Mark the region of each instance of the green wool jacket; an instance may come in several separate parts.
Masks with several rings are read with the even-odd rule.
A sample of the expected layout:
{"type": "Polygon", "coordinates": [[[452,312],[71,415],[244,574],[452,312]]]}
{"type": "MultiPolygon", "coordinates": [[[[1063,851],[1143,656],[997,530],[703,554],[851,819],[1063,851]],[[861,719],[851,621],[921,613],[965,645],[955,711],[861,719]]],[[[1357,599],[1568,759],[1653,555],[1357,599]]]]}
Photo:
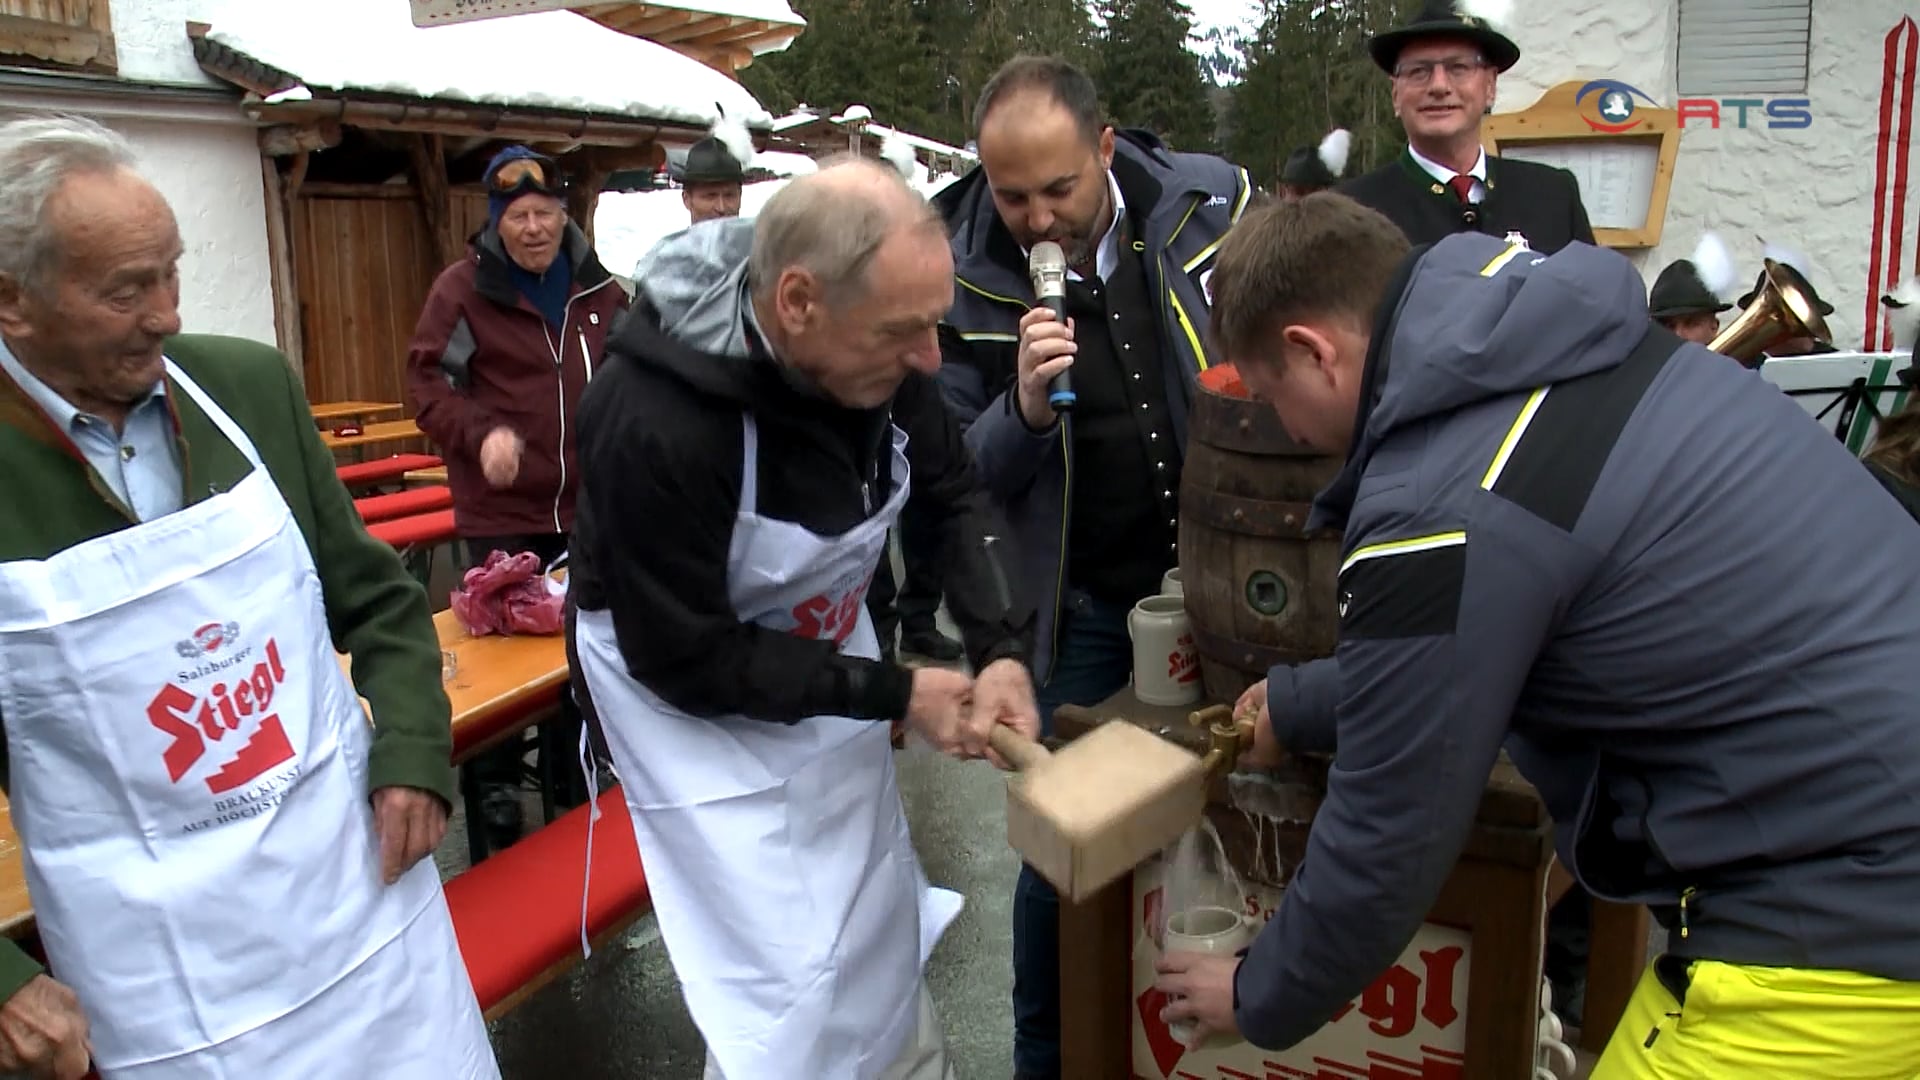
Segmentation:
{"type": "MultiPolygon", "coordinates": [[[[352,682],[378,719],[369,761],[370,787],[405,786],[433,792],[451,805],[455,790],[449,701],[441,680],[441,660],[427,595],[389,546],[369,536],[320,436],[289,363],[275,348],[236,338],[184,334],[169,340],[165,352],[250,436],[306,540],[321,582],[329,631],[336,649],[352,655],[352,682]]],[[[136,523],[134,516],[20,386],[0,370],[0,549],[0,561],[37,560],[136,523]]],[[[186,504],[198,503],[214,489],[226,491],[250,472],[248,462],[187,393],[168,384],[165,397],[176,424],[186,504]]],[[[0,999],[10,996],[42,969],[9,942],[0,948],[0,999]]],[[[6,759],[0,743],[0,785],[7,786],[6,759]]]]}

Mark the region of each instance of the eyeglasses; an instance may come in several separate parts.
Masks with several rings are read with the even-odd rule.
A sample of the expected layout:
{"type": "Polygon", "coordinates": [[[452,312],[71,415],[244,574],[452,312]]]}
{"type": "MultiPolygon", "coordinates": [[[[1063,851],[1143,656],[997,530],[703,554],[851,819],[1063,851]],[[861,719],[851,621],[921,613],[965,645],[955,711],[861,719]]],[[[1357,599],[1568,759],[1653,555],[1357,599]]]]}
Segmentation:
{"type": "Polygon", "coordinates": [[[515,195],[535,192],[556,196],[562,193],[562,186],[553,161],[542,157],[515,158],[502,165],[494,174],[489,183],[494,192],[515,195]]]}
{"type": "Polygon", "coordinates": [[[1415,62],[1396,65],[1392,73],[1393,78],[1413,86],[1424,86],[1431,82],[1436,69],[1444,69],[1450,83],[1457,83],[1467,79],[1479,71],[1490,66],[1482,57],[1454,57],[1440,60],[1415,62]]]}

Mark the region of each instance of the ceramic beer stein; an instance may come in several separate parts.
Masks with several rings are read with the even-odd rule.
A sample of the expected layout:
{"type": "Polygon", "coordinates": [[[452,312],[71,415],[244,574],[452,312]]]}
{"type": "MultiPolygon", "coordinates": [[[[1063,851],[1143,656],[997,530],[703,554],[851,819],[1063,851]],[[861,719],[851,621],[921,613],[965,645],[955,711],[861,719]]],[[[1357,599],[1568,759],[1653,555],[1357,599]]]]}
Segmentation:
{"type": "Polygon", "coordinates": [[[1163,576],[1159,595],[1168,596],[1184,596],[1184,589],[1182,571],[1178,566],[1167,571],[1163,576]]]}
{"type": "Polygon", "coordinates": [[[1133,679],[1135,695],[1142,703],[1163,706],[1181,706],[1198,702],[1202,695],[1199,663],[1191,635],[1183,597],[1159,595],[1143,598],[1129,614],[1127,624],[1133,647],[1133,679]]]}
{"type": "MultiPolygon", "coordinates": [[[[1257,931],[1251,920],[1226,907],[1196,906],[1169,915],[1164,935],[1164,953],[1185,952],[1230,956],[1249,946],[1257,931]]],[[[1191,1025],[1174,1023],[1169,1029],[1173,1036],[1190,1049],[1218,1050],[1236,1045],[1244,1040],[1234,1036],[1213,1034],[1200,1046],[1193,1046],[1191,1025]]]]}

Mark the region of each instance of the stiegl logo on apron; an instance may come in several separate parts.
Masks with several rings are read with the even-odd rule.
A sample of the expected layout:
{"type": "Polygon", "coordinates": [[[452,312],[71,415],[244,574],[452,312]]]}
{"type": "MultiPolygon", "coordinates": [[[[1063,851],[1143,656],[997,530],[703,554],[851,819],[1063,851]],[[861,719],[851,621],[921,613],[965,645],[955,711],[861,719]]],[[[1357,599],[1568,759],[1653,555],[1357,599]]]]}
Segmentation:
{"type": "Polygon", "coordinates": [[[801,637],[818,640],[831,640],[843,646],[857,627],[873,572],[846,574],[832,583],[828,589],[793,606],[787,614],[792,623],[777,619],[782,624],[770,628],[780,629],[801,637]]]}
{"type": "Polygon", "coordinates": [[[300,771],[297,763],[285,769],[296,753],[275,705],[276,693],[289,677],[277,640],[270,636],[257,654],[254,645],[241,643],[238,622],[208,622],[176,645],[177,653],[200,662],[173,675],[150,700],[145,711],[149,724],[169,740],[158,755],[170,782],[178,788],[190,773],[199,773],[212,798],[181,831],[193,832],[268,812],[284,798],[300,771]]]}

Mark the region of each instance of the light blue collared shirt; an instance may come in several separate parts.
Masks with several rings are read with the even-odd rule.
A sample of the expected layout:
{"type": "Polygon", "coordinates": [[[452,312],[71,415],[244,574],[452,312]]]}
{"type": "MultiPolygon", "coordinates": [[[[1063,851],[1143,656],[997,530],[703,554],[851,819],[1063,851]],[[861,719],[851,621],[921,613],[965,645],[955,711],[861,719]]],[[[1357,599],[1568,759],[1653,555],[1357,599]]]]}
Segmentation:
{"type": "Polygon", "coordinates": [[[0,369],[17,382],[59,429],[69,437],[112,492],[144,523],[182,509],[184,480],[172,420],[164,397],[165,381],[158,382],[148,396],[131,408],[121,432],[116,432],[111,423],[95,415],[82,413],[26,368],[0,340],[0,369]]]}

